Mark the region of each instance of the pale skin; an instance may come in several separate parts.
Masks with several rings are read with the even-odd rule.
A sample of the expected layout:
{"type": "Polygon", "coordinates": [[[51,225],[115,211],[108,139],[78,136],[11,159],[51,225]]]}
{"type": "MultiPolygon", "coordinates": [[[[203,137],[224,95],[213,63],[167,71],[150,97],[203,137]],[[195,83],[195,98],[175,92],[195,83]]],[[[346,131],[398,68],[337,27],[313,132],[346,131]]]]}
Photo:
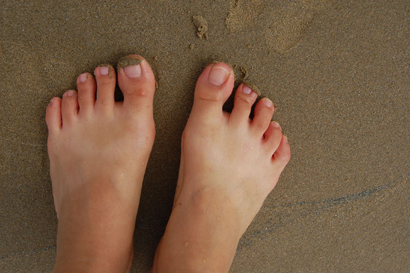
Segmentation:
{"type": "MultiPolygon", "coordinates": [[[[58,219],[57,248],[57,259],[53,272],[129,272],[133,255],[133,237],[142,184],[146,166],[155,136],[155,127],[153,117],[153,98],[155,90],[155,77],[147,61],[138,55],[129,55],[128,58],[143,60],[139,64],[117,69],[117,75],[112,67],[107,65],[95,68],[94,75],[83,73],[77,79],[77,91],[67,91],[62,98],[53,98],[47,108],[46,119],[49,131],[48,146],[54,201],[58,219]],[[114,89],[117,80],[124,97],[124,102],[114,102],[114,89]]],[[[214,63],[207,66],[198,79],[192,111],[182,137],[182,148],[180,169],[173,210],[164,235],[156,251],[152,272],[228,272],[239,240],[274,187],[290,158],[290,147],[278,123],[271,121],[275,107],[269,99],[262,99],[256,104],[254,119],[248,117],[258,95],[243,83],[236,89],[233,113],[226,113],[221,108],[233,91],[234,77],[231,67],[224,63],[214,63]]]]}

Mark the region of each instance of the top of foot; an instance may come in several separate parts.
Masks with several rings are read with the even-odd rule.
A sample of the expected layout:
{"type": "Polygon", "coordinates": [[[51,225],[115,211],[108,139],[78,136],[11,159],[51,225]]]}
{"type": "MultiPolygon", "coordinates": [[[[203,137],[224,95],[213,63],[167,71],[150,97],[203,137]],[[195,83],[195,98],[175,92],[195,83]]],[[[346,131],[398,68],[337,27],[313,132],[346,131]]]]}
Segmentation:
{"type": "MultiPolygon", "coordinates": [[[[55,207],[59,219],[57,241],[57,256],[56,272],[66,266],[77,266],[76,271],[82,264],[74,261],[80,257],[82,261],[93,262],[92,256],[98,257],[100,262],[116,260],[118,268],[112,272],[118,272],[119,267],[125,270],[131,265],[129,260],[132,250],[132,240],[143,178],[149,155],[153,144],[155,132],[153,116],[153,99],[155,88],[155,79],[148,62],[139,55],[129,55],[119,63],[118,76],[111,65],[102,65],[96,68],[93,75],[89,73],[81,74],[77,80],[78,92],[74,90],[67,91],[62,98],[53,98],[46,110],[46,120],[49,131],[48,142],[48,150],[50,161],[50,169],[55,207]],[[114,102],[114,92],[117,80],[124,97],[124,102],[114,102]]],[[[86,266],[98,266],[95,262],[86,266]]]]}

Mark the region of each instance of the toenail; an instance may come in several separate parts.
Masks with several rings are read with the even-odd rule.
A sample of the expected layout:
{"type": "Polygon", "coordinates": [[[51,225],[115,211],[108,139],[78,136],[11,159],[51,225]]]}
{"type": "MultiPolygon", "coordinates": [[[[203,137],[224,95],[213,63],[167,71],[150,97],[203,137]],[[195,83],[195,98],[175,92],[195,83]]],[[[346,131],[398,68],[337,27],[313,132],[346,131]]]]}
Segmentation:
{"type": "Polygon", "coordinates": [[[288,139],[286,135],[283,135],[283,137],[286,143],[288,143],[288,139]]]}
{"type": "Polygon", "coordinates": [[[229,71],[224,68],[217,65],[216,65],[212,67],[208,77],[208,82],[216,86],[221,86],[227,79],[230,73],[229,71]]]}
{"type": "Polygon", "coordinates": [[[100,72],[100,74],[104,76],[107,75],[108,75],[109,71],[109,68],[104,66],[103,66],[99,68],[100,72]]]}
{"type": "Polygon", "coordinates": [[[130,78],[136,78],[141,76],[141,67],[138,63],[138,65],[134,65],[128,66],[123,68],[126,75],[130,78]]]}
{"type": "Polygon", "coordinates": [[[273,105],[272,101],[266,98],[264,99],[264,103],[267,107],[272,108],[273,106],[273,105]]]}
{"type": "Polygon", "coordinates": [[[249,87],[245,85],[244,85],[242,89],[243,93],[248,94],[250,94],[252,91],[253,90],[249,87]]]}
{"type": "Polygon", "coordinates": [[[277,128],[281,127],[280,126],[279,123],[275,121],[274,123],[273,121],[273,126],[277,128]]]}
{"type": "Polygon", "coordinates": [[[85,73],[81,74],[79,77],[79,81],[82,83],[86,82],[87,78],[87,74],[85,73]]]}
{"type": "Polygon", "coordinates": [[[68,92],[67,90],[67,96],[70,97],[74,95],[74,91],[73,90],[69,90],[68,92]]]}

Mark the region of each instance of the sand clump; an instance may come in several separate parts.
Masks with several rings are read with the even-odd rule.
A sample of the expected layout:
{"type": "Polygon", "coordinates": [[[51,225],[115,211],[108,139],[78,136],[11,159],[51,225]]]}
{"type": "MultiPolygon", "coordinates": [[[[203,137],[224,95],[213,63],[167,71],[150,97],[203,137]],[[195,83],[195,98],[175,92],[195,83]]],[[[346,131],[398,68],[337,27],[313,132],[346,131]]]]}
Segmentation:
{"type": "Polygon", "coordinates": [[[199,16],[193,16],[192,19],[194,24],[197,28],[197,35],[200,39],[204,39],[207,40],[208,38],[208,32],[207,34],[208,28],[208,24],[207,20],[203,17],[198,15],[199,16]]]}
{"type": "MultiPolygon", "coordinates": [[[[137,65],[141,63],[142,60],[136,57],[126,56],[121,58],[120,58],[117,63],[117,70],[121,70],[119,69],[122,68],[133,65],[137,65]]],[[[158,57],[153,57],[156,58],[158,57]]]]}

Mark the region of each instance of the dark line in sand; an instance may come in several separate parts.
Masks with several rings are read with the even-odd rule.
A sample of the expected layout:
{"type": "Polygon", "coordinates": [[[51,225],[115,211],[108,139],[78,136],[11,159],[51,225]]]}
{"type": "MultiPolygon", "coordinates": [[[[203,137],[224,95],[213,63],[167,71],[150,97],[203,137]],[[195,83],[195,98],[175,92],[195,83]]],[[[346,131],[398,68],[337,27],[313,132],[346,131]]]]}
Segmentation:
{"type": "MultiPolygon", "coordinates": [[[[410,174],[410,171],[407,172],[399,176],[398,178],[386,185],[378,187],[372,189],[349,195],[336,198],[328,199],[321,201],[306,201],[290,204],[286,204],[274,206],[266,207],[269,208],[279,208],[299,206],[308,205],[315,205],[320,204],[325,205],[321,209],[328,208],[335,205],[339,205],[350,201],[368,197],[372,195],[377,192],[382,191],[389,188],[393,186],[410,174]]],[[[272,232],[277,227],[274,227],[278,225],[273,224],[272,222],[268,221],[264,229],[260,229],[252,231],[249,235],[243,238],[238,245],[237,251],[241,251],[244,247],[249,246],[253,244],[256,237],[260,237],[272,232]]],[[[283,223],[278,226],[284,226],[283,223]]]]}
{"type": "Polygon", "coordinates": [[[288,207],[308,205],[326,204],[335,205],[339,205],[344,203],[348,201],[355,200],[368,197],[372,195],[377,192],[387,189],[395,185],[399,181],[403,178],[409,175],[410,171],[407,171],[407,172],[403,174],[393,181],[386,185],[367,190],[361,192],[348,195],[336,198],[328,199],[320,201],[304,201],[295,203],[278,205],[274,206],[268,206],[268,208],[275,208],[288,207]]]}

